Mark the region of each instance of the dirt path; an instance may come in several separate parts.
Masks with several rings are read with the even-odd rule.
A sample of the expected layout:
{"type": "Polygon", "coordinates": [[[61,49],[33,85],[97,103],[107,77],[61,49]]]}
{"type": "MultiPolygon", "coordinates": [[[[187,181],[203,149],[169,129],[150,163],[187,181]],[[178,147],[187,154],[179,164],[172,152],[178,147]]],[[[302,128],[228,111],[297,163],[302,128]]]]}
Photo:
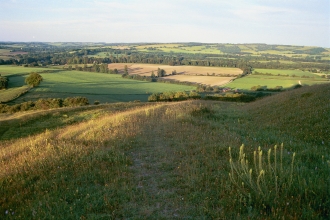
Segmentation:
{"type": "Polygon", "coordinates": [[[176,171],[179,161],[175,154],[173,146],[169,146],[170,141],[165,141],[164,133],[168,133],[169,127],[158,126],[153,124],[146,125],[144,127],[148,129],[143,133],[148,135],[147,142],[137,149],[134,149],[129,153],[133,161],[132,170],[135,175],[135,181],[137,192],[138,190],[137,200],[133,200],[129,206],[133,206],[141,217],[157,219],[167,219],[180,218],[180,213],[184,206],[184,201],[174,183],[178,178],[176,171]]]}

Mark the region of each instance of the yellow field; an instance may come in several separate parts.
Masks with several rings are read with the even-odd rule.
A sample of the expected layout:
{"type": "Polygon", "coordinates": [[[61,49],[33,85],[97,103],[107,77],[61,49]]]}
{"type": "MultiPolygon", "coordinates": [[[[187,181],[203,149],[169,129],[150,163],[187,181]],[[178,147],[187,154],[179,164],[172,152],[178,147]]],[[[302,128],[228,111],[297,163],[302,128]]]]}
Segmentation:
{"type": "Polygon", "coordinates": [[[124,70],[125,65],[129,66],[128,67],[128,73],[131,74],[137,74],[141,75],[150,76],[153,70],[156,75],[157,73],[157,69],[160,68],[165,70],[167,75],[171,74],[173,70],[176,70],[177,74],[181,74],[193,76],[200,75],[204,75],[206,76],[207,74],[211,75],[214,73],[215,76],[220,75],[229,74],[234,75],[238,75],[242,73],[242,70],[238,68],[213,67],[190,66],[173,66],[157,64],[135,64],[117,63],[113,63],[108,65],[109,70],[110,69],[118,69],[118,70],[121,74],[124,70]]]}
{"type": "Polygon", "coordinates": [[[164,69],[166,72],[166,79],[172,79],[182,81],[194,82],[212,86],[219,85],[223,85],[227,83],[236,77],[222,77],[223,75],[228,74],[237,76],[242,73],[242,70],[238,68],[211,67],[189,66],[175,66],[152,64],[135,64],[117,63],[113,63],[108,65],[108,69],[118,69],[119,73],[123,73],[125,65],[127,65],[129,74],[137,74],[145,76],[150,76],[153,70],[155,75],[157,75],[157,68],[164,69]],[[176,70],[177,75],[171,75],[173,70],[176,70]]]}
{"type": "Polygon", "coordinates": [[[214,86],[218,86],[223,85],[228,83],[236,77],[227,77],[209,76],[201,76],[183,75],[170,75],[172,76],[167,76],[166,79],[173,79],[179,81],[194,82],[206,85],[214,86]]]}

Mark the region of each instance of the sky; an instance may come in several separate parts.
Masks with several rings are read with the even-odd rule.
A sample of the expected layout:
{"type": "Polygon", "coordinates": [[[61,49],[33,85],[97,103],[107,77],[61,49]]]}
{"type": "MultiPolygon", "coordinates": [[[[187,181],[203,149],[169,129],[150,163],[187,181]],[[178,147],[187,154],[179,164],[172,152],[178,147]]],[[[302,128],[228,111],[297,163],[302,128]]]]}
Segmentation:
{"type": "Polygon", "coordinates": [[[0,0],[0,41],[47,42],[96,42],[119,43],[156,42],[162,43],[181,42],[226,43],[259,43],[293,45],[316,46],[330,48],[330,0],[161,0],[46,0],[0,0]]]}

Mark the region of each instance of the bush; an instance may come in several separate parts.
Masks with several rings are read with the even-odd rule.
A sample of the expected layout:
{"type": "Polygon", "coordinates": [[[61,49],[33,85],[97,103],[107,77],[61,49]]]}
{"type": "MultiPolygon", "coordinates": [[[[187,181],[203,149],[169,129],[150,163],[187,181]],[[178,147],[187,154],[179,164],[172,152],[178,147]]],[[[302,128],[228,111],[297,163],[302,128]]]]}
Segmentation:
{"type": "Polygon", "coordinates": [[[8,86],[8,81],[9,81],[7,77],[4,77],[0,75],[0,91],[2,89],[6,89],[8,86]]]}
{"type": "Polygon", "coordinates": [[[201,96],[198,93],[194,92],[190,92],[189,96],[186,92],[178,91],[180,92],[166,92],[158,94],[155,93],[149,96],[148,99],[149,102],[162,101],[181,101],[191,99],[200,99],[201,96]]]}
{"type": "Polygon", "coordinates": [[[203,99],[210,100],[224,101],[241,102],[248,102],[255,101],[256,99],[254,96],[250,95],[236,93],[234,94],[229,94],[221,95],[217,94],[213,95],[208,95],[203,99]]]}
{"type": "Polygon", "coordinates": [[[40,99],[35,102],[35,108],[38,109],[42,109],[44,110],[54,108],[59,108],[63,106],[63,100],[58,98],[57,99],[53,99],[49,98],[51,99],[40,99]]]}
{"type": "Polygon", "coordinates": [[[53,108],[60,108],[66,106],[71,106],[69,107],[77,106],[81,106],[88,105],[88,99],[84,97],[70,97],[72,98],[67,98],[64,100],[60,98],[58,98],[40,99],[34,102],[33,101],[23,102],[23,103],[10,106],[5,104],[0,104],[0,113],[12,113],[31,110],[45,110],[53,108]]]}
{"type": "Polygon", "coordinates": [[[88,105],[89,103],[87,98],[83,97],[70,97],[66,98],[63,102],[63,106],[70,107],[81,106],[88,105]]]}

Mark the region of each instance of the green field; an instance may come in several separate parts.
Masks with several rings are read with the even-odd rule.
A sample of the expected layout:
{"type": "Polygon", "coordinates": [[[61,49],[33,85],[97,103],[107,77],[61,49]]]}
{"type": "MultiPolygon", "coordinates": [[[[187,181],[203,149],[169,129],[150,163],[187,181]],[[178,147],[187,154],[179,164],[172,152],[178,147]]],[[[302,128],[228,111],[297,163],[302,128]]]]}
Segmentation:
{"type": "Polygon", "coordinates": [[[0,66],[0,75],[8,77],[9,81],[8,85],[8,89],[4,90],[0,90],[0,103],[7,102],[14,99],[18,97],[22,94],[29,90],[29,88],[25,83],[25,77],[31,72],[40,72],[48,70],[53,70],[49,68],[34,68],[26,67],[8,66],[2,65],[4,66],[0,66]]]}
{"type": "Polygon", "coordinates": [[[257,75],[248,75],[248,76],[234,80],[234,81],[226,85],[227,86],[233,89],[245,89],[250,91],[251,87],[260,85],[261,86],[266,86],[269,88],[274,88],[277,86],[281,86],[284,88],[289,88],[299,84],[299,80],[300,81],[302,85],[309,85],[325,83],[330,83],[330,81],[326,79],[323,79],[315,75],[315,79],[310,78],[292,77],[279,76],[257,75]]]}
{"type": "Polygon", "coordinates": [[[1,65],[0,68],[0,74],[3,76],[21,75],[27,74],[33,72],[40,72],[50,70],[55,70],[51,68],[29,67],[15,66],[1,65]]]}
{"type": "Polygon", "coordinates": [[[64,71],[56,73],[42,73],[43,81],[39,86],[33,89],[27,94],[16,100],[15,102],[20,102],[30,100],[35,100],[41,98],[46,98],[51,97],[62,98],[76,96],[83,96],[88,98],[91,104],[96,100],[102,102],[117,102],[138,100],[147,101],[148,96],[152,93],[168,91],[189,91],[195,89],[195,87],[189,86],[169,84],[159,83],[154,83],[143,81],[139,81],[121,78],[121,75],[116,75],[100,73],[95,73],[76,71],[64,71]]]}
{"type": "Polygon", "coordinates": [[[297,70],[288,70],[270,69],[255,69],[254,72],[265,73],[270,73],[274,75],[287,75],[291,76],[294,75],[298,77],[306,76],[308,77],[319,78],[321,77],[317,75],[307,71],[297,70]]]}

